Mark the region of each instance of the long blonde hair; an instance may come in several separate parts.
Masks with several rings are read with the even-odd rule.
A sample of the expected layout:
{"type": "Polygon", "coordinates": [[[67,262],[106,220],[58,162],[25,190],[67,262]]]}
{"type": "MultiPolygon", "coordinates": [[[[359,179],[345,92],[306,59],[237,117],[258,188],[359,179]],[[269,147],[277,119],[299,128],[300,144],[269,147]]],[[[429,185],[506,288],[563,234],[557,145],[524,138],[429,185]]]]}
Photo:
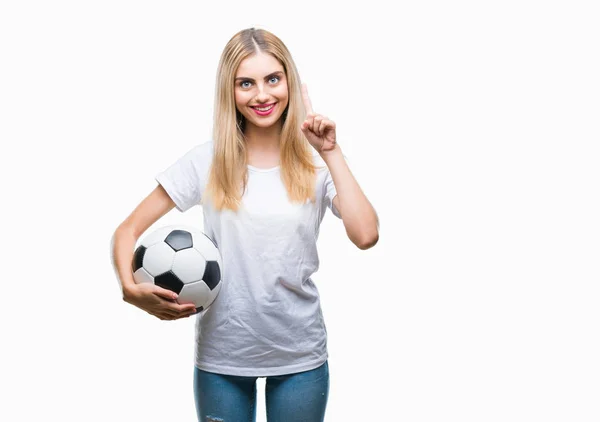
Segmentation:
{"type": "Polygon", "coordinates": [[[282,64],[286,76],[289,93],[289,103],[281,118],[283,121],[280,144],[281,177],[291,201],[303,203],[308,200],[315,201],[315,166],[312,158],[313,149],[299,128],[307,115],[301,97],[300,77],[290,53],[282,41],[273,34],[263,29],[249,28],[236,33],[226,45],[222,53],[218,67],[214,107],[213,137],[214,151],[212,163],[204,196],[210,198],[213,207],[218,210],[225,208],[237,211],[241,203],[241,198],[246,188],[248,177],[246,146],[243,133],[246,118],[237,110],[235,103],[234,82],[235,74],[240,64],[245,58],[261,51],[270,54],[282,64]]]}

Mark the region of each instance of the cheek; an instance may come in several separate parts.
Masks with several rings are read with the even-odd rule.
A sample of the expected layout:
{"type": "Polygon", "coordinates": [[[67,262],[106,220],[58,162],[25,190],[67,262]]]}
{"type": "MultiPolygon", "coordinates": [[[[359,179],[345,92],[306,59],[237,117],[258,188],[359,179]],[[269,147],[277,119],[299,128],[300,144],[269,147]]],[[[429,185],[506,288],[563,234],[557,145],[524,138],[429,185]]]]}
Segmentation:
{"type": "Polygon", "coordinates": [[[288,101],[288,97],[289,95],[287,85],[280,85],[278,88],[277,96],[283,101],[286,102],[288,101]]]}
{"type": "Polygon", "coordinates": [[[249,95],[239,91],[235,91],[234,96],[235,94],[235,100],[236,104],[239,108],[243,108],[244,107],[248,104],[250,100],[249,95]]]}
{"type": "Polygon", "coordinates": [[[242,100],[242,96],[240,96],[236,91],[235,96],[235,102],[238,107],[242,105],[243,101],[242,100]]]}

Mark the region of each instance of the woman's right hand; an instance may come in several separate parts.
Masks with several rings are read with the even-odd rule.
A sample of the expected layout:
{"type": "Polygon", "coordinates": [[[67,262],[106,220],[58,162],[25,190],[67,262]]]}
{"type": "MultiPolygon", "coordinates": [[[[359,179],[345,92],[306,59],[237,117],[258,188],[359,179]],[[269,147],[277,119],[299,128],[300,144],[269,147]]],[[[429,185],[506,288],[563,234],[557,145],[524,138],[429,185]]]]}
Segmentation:
{"type": "Polygon", "coordinates": [[[174,297],[175,293],[151,283],[140,283],[127,288],[123,296],[123,300],[133,305],[162,320],[174,320],[195,315],[196,309],[195,304],[180,304],[175,301],[174,297]]]}

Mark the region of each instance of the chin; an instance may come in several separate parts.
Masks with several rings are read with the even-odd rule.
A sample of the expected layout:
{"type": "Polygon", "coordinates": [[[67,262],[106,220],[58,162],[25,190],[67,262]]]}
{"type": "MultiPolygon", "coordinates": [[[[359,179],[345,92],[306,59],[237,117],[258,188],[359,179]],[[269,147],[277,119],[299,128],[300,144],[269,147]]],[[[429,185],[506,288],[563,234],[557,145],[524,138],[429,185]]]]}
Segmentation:
{"type": "Polygon", "coordinates": [[[281,120],[281,115],[277,116],[270,116],[269,120],[263,120],[265,119],[259,120],[251,120],[251,121],[255,126],[260,127],[266,128],[272,126],[281,120]]]}

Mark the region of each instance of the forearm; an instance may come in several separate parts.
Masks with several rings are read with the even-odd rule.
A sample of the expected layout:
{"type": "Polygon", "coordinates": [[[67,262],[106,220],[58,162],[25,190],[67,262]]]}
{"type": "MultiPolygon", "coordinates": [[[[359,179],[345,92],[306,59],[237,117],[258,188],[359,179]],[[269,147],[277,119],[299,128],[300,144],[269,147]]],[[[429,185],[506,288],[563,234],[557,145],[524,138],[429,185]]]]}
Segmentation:
{"type": "Polygon", "coordinates": [[[116,276],[120,284],[123,296],[125,298],[131,287],[135,285],[132,272],[132,263],[135,244],[137,239],[132,230],[128,230],[126,226],[119,226],[120,227],[115,231],[111,240],[111,259],[116,276]]]}
{"type": "Polygon", "coordinates": [[[327,165],[331,174],[337,192],[338,202],[338,206],[348,236],[355,245],[362,249],[366,249],[372,247],[378,240],[379,223],[376,212],[362,190],[351,172],[338,144],[333,150],[321,153],[321,156],[327,165]]]}

